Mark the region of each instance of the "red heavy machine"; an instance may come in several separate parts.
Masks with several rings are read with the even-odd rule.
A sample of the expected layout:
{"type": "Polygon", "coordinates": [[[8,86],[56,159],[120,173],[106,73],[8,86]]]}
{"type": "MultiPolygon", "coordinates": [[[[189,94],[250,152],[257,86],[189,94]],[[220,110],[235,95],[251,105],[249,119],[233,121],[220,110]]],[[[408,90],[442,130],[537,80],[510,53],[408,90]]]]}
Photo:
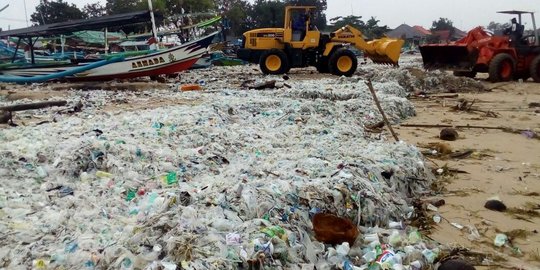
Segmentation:
{"type": "MultiPolygon", "coordinates": [[[[507,81],[515,79],[525,79],[532,78],[536,82],[540,82],[540,50],[538,32],[534,30],[532,35],[520,36],[497,36],[489,34],[481,27],[477,27],[470,31],[467,36],[455,42],[448,44],[431,44],[420,46],[424,67],[428,69],[446,69],[453,70],[456,76],[460,76],[475,77],[477,73],[489,73],[489,77],[492,82],[507,81]]],[[[536,29],[535,17],[533,12],[521,11],[502,11],[498,13],[517,15],[519,19],[519,26],[522,26],[522,14],[530,14],[532,19],[533,29],[536,29]]]]}

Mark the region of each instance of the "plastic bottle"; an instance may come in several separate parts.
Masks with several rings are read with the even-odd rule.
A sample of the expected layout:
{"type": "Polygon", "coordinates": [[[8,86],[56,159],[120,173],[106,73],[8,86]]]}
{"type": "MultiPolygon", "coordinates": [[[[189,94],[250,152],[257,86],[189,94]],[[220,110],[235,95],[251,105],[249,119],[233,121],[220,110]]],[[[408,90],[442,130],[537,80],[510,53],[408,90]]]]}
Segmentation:
{"type": "Polygon", "coordinates": [[[408,239],[411,244],[415,244],[421,241],[421,235],[418,231],[414,230],[410,232],[408,236],[408,239]]]}
{"type": "Polygon", "coordinates": [[[49,262],[50,261],[42,259],[38,259],[33,261],[33,269],[46,270],[48,268],[49,262]]]}
{"type": "Polygon", "coordinates": [[[438,254],[435,250],[425,249],[422,252],[423,256],[424,256],[428,263],[430,263],[430,264],[434,262],[438,255],[438,254]]]}
{"type": "Polygon", "coordinates": [[[402,238],[398,230],[393,230],[388,238],[388,243],[393,246],[396,246],[401,243],[403,239],[402,238]]]}
{"type": "Polygon", "coordinates": [[[497,234],[494,240],[494,244],[495,246],[500,247],[504,246],[508,240],[508,237],[504,234],[497,234]]]}
{"type": "Polygon", "coordinates": [[[373,233],[371,234],[365,234],[363,239],[364,239],[365,244],[366,243],[371,243],[376,241],[379,242],[379,237],[377,233],[373,233]]]}
{"type": "Polygon", "coordinates": [[[40,178],[44,178],[48,176],[48,174],[46,170],[41,166],[38,166],[36,169],[36,171],[38,175],[40,178]]]}
{"type": "Polygon", "coordinates": [[[388,227],[392,229],[403,229],[404,227],[402,222],[401,221],[397,222],[394,222],[390,221],[388,227]]]}
{"type": "Polygon", "coordinates": [[[128,189],[126,197],[125,201],[126,199],[126,201],[130,201],[132,200],[136,197],[136,193],[135,190],[131,189],[128,189]]]}
{"type": "Polygon", "coordinates": [[[96,176],[100,178],[111,178],[113,175],[112,174],[107,172],[97,170],[99,171],[96,172],[96,176]]]}
{"type": "Polygon", "coordinates": [[[130,270],[134,269],[134,266],[132,258],[126,257],[122,260],[120,267],[121,270],[130,270]]]}
{"type": "Polygon", "coordinates": [[[376,251],[372,249],[370,249],[366,251],[362,257],[367,263],[373,262],[377,257],[376,251]]]}
{"type": "Polygon", "coordinates": [[[338,257],[342,257],[343,258],[347,256],[350,250],[350,247],[348,242],[345,242],[340,245],[336,247],[336,250],[338,257]]]}
{"type": "Polygon", "coordinates": [[[423,266],[423,263],[421,261],[417,260],[410,263],[411,270],[422,270],[423,266]]]}
{"type": "Polygon", "coordinates": [[[169,185],[176,184],[178,182],[177,177],[177,176],[176,172],[172,171],[171,170],[164,178],[163,176],[163,180],[164,184],[169,185]]]}
{"type": "Polygon", "coordinates": [[[78,248],[78,244],[76,242],[72,242],[70,243],[65,247],[64,251],[67,253],[74,253],[78,248]]]}
{"type": "Polygon", "coordinates": [[[285,233],[284,229],[279,226],[270,226],[272,227],[268,227],[262,230],[261,231],[269,237],[272,238],[275,236],[280,237],[282,237],[285,233]]]}

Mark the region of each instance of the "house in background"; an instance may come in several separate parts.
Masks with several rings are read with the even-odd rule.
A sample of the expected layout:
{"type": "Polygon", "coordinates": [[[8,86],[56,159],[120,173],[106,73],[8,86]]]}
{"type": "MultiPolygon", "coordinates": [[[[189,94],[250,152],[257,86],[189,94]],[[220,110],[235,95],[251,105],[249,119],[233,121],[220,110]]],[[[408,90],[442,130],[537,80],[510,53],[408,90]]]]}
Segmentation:
{"type": "Polygon", "coordinates": [[[427,43],[447,43],[453,41],[459,40],[468,34],[460,29],[454,28],[453,31],[447,30],[435,31],[431,31],[423,27],[418,25],[414,26],[410,26],[406,24],[402,24],[394,29],[386,33],[387,36],[393,38],[399,38],[405,40],[404,48],[408,48],[413,51],[417,46],[427,43]]]}
{"type": "Polygon", "coordinates": [[[461,30],[454,27],[453,31],[447,30],[432,31],[432,37],[439,42],[444,43],[455,41],[459,40],[467,35],[467,33],[461,30]]]}
{"type": "Polygon", "coordinates": [[[427,36],[432,34],[431,31],[421,26],[417,25],[412,27],[417,30],[417,31],[426,35],[427,36]]]}
{"type": "Polygon", "coordinates": [[[420,26],[416,26],[412,27],[406,24],[403,24],[392,30],[386,33],[387,36],[391,38],[399,38],[405,40],[404,48],[413,48],[418,46],[424,43],[426,40],[426,38],[432,33],[420,26]]]}

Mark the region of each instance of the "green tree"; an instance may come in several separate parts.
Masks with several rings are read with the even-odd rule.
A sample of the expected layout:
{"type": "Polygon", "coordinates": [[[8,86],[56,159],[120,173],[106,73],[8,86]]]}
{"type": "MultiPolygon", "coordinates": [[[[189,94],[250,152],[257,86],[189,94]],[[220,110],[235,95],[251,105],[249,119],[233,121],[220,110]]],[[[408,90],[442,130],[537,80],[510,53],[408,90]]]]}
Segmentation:
{"type": "Polygon", "coordinates": [[[389,31],[390,31],[389,27],[386,25],[380,26],[379,24],[380,20],[378,20],[374,17],[371,17],[365,24],[363,28],[361,28],[362,31],[364,35],[370,38],[378,38],[382,36],[389,31]]]}
{"type": "Polygon", "coordinates": [[[41,25],[54,23],[85,18],[85,14],[73,4],[69,4],[61,0],[51,1],[41,0],[39,5],[36,6],[36,11],[31,16],[31,20],[34,24],[41,25]]]}
{"type": "Polygon", "coordinates": [[[247,15],[246,22],[250,27],[252,29],[270,27],[283,27],[285,3],[280,1],[256,0],[252,7],[248,10],[247,15]]]}
{"type": "Polygon", "coordinates": [[[432,31],[451,30],[450,31],[454,30],[453,22],[450,20],[446,18],[439,18],[439,20],[435,21],[432,22],[432,27],[429,29],[432,31]]]}
{"type": "Polygon", "coordinates": [[[331,30],[334,31],[344,26],[349,25],[356,28],[362,30],[365,26],[365,22],[361,19],[362,17],[360,16],[351,15],[344,17],[340,16],[336,17],[330,19],[331,25],[331,30]]]}
{"type": "Polygon", "coordinates": [[[105,6],[103,6],[99,3],[94,3],[92,4],[87,4],[83,7],[82,11],[85,15],[86,17],[90,18],[94,17],[98,17],[106,15],[107,10],[106,10],[105,6]]]}
{"type": "Polygon", "coordinates": [[[234,36],[240,36],[246,31],[250,30],[250,26],[247,24],[246,19],[250,10],[251,6],[248,1],[242,0],[218,0],[217,5],[219,10],[219,14],[221,15],[228,25],[229,29],[227,34],[234,36]]]}
{"type": "Polygon", "coordinates": [[[340,16],[330,19],[332,23],[331,30],[334,31],[346,25],[349,25],[360,30],[365,37],[369,39],[378,38],[382,36],[390,30],[386,25],[380,26],[379,24],[380,20],[378,20],[374,17],[372,17],[366,22],[363,21],[361,16],[349,15],[350,16],[342,17],[340,16]]]}
{"type": "Polygon", "coordinates": [[[132,12],[136,11],[141,10],[142,5],[142,1],[138,0],[107,0],[105,7],[108,15],[118,14],[132,12]]]}
{"type": "Polygon", "coordinates": [[[436,43],[440,42],[441,38],[436,32],[439,31],[449,31],[449,39],[451,39],[455,32],[455,29],[452,21],[446,18],[440,18],[437,20],[432,22],[432,26],[430,29],[433,34],[427,37],[427,42],[432,43],[436,43]]]}
{"type": "Polygon", "coordinates": [[[511,27],[511,24],[509,23],[504,23],[504,24],[493,22],[495,21],[491,21],[488,25],[486,29],[491,31],[495,34],[500,35],[502,34],[504,30],[511,27]]]}
{"type": "Polygon", "coordinates": [[[182,0],[181,4],[185,11],[186,12],[204,12],[213,11],[216,7],[216,6],[213,0],[182,0]]]}

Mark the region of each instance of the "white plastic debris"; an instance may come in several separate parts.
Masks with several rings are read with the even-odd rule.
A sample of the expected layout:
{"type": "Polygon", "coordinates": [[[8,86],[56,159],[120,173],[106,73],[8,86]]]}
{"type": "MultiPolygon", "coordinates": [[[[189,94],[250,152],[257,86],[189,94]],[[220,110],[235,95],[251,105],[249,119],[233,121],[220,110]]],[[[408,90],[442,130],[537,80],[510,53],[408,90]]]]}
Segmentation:
{"type": "MultiPolygon", "coordinates": [[[[72,269],[91,268],[137,269],[156,268],[174,269],[180,264],[183,268],[204,269],[228,269],[237,264],[254,260],[289,269],[331,264],[321,259],[330,250],[313,238],[311,214],[323,211],[350,218],[354,223],[366,228],[385,227],[395,221],[401,224],[390,227],[402,230],[392,235],[392,242],[409,253],[394,255],[407,256],[409,262],[422,260],[423,240],[418,232],[406,232],[401,221],[413,215],[412,199],[428,190],[433,179],[418,148],[404,143],[387,142],[384,137],[364,131],[365,126],[382,120],[362,79],[357,77],[286,81],[291,88],[264,90],[248,90],[240,87],[244,79],[281,79],[277,76],[264,77],[250,73],[251,66],[182,74],[182,80],[205,81],[205,91],[189,92],[150,89],[116,92],[102,90],[90,91],[70,90],[65,97],[71,104],[83,100],[83,112],[70,113],[61,108],[24,112],[17,116],[31,118],[37,115],[50,122],[37,125],[30,122],[1,131],[0,158],[0,217],[11,217],[0,224],[0,230],[5,235],[0,255],[5,267],[40,267],[72,269]]],[[[411,90],[389,75],[373,82],[382,106],[391,121],[396,123],[415,114],[414,106],[405,98],[411,90]]],[[[380,247],[390,240],[372,231],[373,239],[359,247],[341,245],[335,248],[335,265],[343,265],[354,251],[367,260],[375,260],[380,254],[380,247]]],[[[385,74],[403,74],[409,71],[399,68],[385,74]]]]}

